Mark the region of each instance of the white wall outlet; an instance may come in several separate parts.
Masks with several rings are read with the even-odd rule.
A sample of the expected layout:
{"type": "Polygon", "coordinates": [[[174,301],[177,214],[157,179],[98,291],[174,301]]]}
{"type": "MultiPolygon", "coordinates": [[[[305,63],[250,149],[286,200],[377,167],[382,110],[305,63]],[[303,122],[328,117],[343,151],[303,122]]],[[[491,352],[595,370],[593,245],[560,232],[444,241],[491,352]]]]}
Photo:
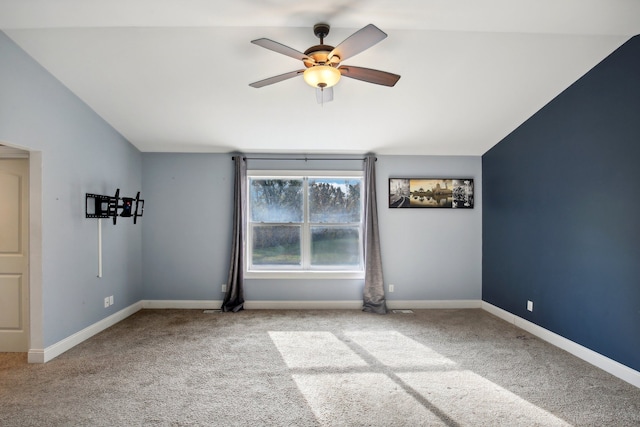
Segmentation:
{"type": "Polygon", "coordinates": [[[533,311],[533,301],[529,300],[527,302],[527,310],[531,312],[533,311]]]}
{"type": "Polygon", "coordinates": [[[104,307],[107,308],[108,308],[110,304],[109,303],[109,297],[105,297],[104,300],[104,307]]]}
{"type": "Polygon", "coordinates": [[[221,292],[226,292],[227,288],[227,285],[226,284],[222,284],[221,287],[221,292]]]}
{"type": "Polygon", "coordinates": [[[395,288],[394,284],[389,284],[388,289],[389,293],[393,293],[394,292],[394,288],[395,288]]]}
{"type": "Polygon", "coordinates": [[[109,305],[113,305],[114,303],[114,299],[113,295],[109,297],[109,305]]]}

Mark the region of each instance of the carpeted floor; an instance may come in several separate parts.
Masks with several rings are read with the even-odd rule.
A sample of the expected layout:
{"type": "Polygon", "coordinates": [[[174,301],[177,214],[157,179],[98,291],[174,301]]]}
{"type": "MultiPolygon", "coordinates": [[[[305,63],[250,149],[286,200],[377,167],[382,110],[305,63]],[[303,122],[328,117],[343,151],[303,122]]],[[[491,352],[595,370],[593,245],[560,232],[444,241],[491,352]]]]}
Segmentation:
{"type": "Polygon", "coordinates": [[[0,354],[0,426],[441,426],[640,426],[640,390],[596,368],[481,310],[418,310],[405,314],[374,315],[352,310],[250,310],[237,313],[205,313],[201,310],[143,310],[44,365],[28,365],[25,354],[0,354]]]}

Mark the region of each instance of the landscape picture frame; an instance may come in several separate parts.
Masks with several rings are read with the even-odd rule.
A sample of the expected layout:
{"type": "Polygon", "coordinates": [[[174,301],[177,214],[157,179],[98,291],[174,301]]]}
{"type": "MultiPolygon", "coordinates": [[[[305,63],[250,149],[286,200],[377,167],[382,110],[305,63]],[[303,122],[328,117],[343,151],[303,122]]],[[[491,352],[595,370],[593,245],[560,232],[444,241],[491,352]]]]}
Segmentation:
{"type": "Polygon", "coordinates": [[[474,209],[474,178],[395,178],[389,178],[388,195],[388,207],[394,209],[403,208],[474,209]]]}

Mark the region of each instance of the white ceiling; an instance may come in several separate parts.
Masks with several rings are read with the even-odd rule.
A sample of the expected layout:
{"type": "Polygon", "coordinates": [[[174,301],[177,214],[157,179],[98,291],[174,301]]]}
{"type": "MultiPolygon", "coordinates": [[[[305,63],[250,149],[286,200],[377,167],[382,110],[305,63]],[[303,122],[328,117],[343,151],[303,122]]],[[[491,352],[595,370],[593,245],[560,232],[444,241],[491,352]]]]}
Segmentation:
{"type": "Polygon", "coordinates": [[[142,151],[188,152],[363,153],[422,155],[481,155],[632,36],[640,33],[640,0],[301,0],[0,0],[0,28],[43,66],[142,151]],[[301,68],[299,61],[249,43],[264,36],[300,51],[318,43],[311,28],[316,22],[329,22],[332,30],[324,42],[334,46],[370,22],[389,34],[385,40],[344,63],[392,72],[403,76],[393,89],[344,78],[334,89],[334,101],[322,106],[316,103],[314,90],[299,77],[255,90],[248,83],[301,68]]]}

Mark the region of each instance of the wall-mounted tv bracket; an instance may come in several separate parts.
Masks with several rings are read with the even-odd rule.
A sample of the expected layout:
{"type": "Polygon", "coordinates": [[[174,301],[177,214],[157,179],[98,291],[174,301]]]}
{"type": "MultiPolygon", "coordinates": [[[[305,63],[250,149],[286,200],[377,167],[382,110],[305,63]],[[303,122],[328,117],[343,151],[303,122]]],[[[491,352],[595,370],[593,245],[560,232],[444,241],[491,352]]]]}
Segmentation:
{"type": "Polygon", "coordinates": [[[85,210],[86,218],[109,218],[115,214],[117,205],[117,199],[111,196],[102,195],[86,193],[85,204],[85,210]]]}
{"type": "MultiPolygon", "coordinates": [[[[144,206],[144,200],[140,199],[140,192],[138,192],[135,198],[119,196],[119,189],[117,189],[114,196],[110,196],[86,193],[85,202],[85,214],[86,218],[113,218],[113,223],[115,226],[118,216],[125,217],[132,217],[135,225],[138,218],[143,216],[144,206]]],[[[102,221],[98,220],[98,273],[97,277],[101,279],[103,270],[102,259],[102,221]]]]}
{"type": "Polygon", "coordinates": [[[144,200],[140,198],[140,192],[138,192],[135,198],[129,197],[119,197],[119,189],[117,189],[114,196],[110,196],[86,193],[85,204],[85,214],[86,218],[112,218],[115,226],[118,216],[123,217],[132,217],[135,225],[137,222],[137,218],[143,216],[144,206],[144,200]]]}
{"type": "Polygon", "coordinates": [[[117,203],[116,208],[116,215],[112,217],[115,225],[117,216],[124,217],[133,217],[134,224],[138,223],[137,222],[137,218],[143,216],[144,206],[144,200],[140,199],[140,192],[137,193],[135,198],[127,197],[119,198],[119,189],[117,189],[115,198],[122,201],[122,204],[117,203]]]}

